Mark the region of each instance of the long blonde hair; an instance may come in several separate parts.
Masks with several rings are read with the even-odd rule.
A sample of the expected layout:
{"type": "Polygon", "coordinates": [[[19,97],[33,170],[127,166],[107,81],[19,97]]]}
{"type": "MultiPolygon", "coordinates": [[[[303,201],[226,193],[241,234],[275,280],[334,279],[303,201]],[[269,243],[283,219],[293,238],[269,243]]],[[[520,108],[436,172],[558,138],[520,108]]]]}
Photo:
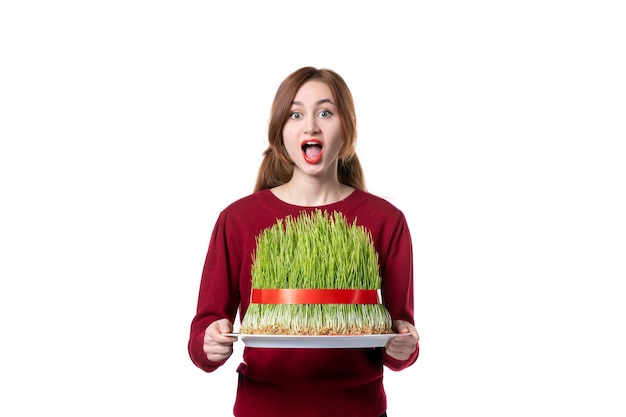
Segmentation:
{"type": "Polygon", "coordinates": [[[275,95],[271,111],[268,132],[269,146],[264,152],[255,187],[255,191],[276,187],[289,181],[293,173],[293,162],[288,155],[283,143],[282,130],[289,117],[293,100],[301,86],[308,81],[314,80],[321,81],[328,85],[336,102],[339,117],[341,121],[344,144],[339,156],[339,161],[337,170],[338,180],[342,183],[361,190],[366,191],[363,171],[355,150],[356,138],[356,118],[353,97],[346,83],[340,75],[329,69],[319,69],[312,67],[303,67],[290,74],[280,85],[275,95]]]}

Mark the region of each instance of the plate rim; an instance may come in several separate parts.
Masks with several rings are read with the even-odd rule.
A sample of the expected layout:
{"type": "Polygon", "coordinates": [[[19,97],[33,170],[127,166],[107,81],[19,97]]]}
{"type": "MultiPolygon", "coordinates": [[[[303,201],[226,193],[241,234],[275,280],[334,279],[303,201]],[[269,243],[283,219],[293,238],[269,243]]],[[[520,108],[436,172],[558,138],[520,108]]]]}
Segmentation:
{"type": "Polygon", "coordinates": [[[376,334],[331,335],[302,335],[284,334],[286,335],[278,334],[250,334],[235,332],[227,333],[221,335],[231,337],[244,338],[248,337],[253,338],[285,338],[289,339],[312,338],[384,338],[409,336],[412,333],[398,333],[376,334]]]}
{"type": "Polygon", "coordinates": [[[230,333],[225,335],[238,338],[237,340],[243,342],[246,348],[309,348],[383,348],[389,340],[395,337],[409,336],[410,333],[370,334],[362,335],[290,335],[230,333]]]}

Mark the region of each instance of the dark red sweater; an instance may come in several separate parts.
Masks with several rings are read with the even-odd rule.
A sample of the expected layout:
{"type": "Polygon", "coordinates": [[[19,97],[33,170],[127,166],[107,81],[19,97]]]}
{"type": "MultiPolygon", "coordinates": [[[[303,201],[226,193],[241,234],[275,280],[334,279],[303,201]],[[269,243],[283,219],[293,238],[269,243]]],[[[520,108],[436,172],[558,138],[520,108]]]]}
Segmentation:
{"type": "MultiPolygon", "coordinates": [[[[401,211],[385,200],[368,193],[356,190],[343,201],[320,207],[306,207],[291,205],[280,200],[269,190],[263,190],[235,202],[221,212],[213,231],[201,280],[196,317],[192,320],[188,352],[193,362],[204,371],[212,372],[224,363],[209,362],[203,350],[203,338],[206,327],[215,320],[225,318],[233,321],[238,308],[242,318],[248,308],[251,292],[251,267],[256,235],[288,215],[297,216],[302,210],[311,211],[317,208],[342,212],[350,224],[354,221],[370,230],[379,256],[383,302],[394,320],[404,320],[413,324],[413,273],[411,237],[405,218],[401,211]]],[[[394,371],[404,369],[416,361],[419,349],[406,361],[398,361],[386,355],[383,349],[273,349],[246,347],[238,371],[240,375],[234,414],[239,417],[338,416],[379,417],[386,409],[386,398],[383,386],[383,364],[394,371]]]]}

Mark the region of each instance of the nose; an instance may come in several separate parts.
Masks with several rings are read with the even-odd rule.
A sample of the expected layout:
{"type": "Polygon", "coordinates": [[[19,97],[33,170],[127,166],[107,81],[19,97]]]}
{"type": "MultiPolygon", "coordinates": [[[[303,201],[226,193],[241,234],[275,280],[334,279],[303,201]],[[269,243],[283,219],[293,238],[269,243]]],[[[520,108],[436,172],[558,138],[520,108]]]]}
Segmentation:
{"type": "Polygon", "coordinates": [[[320,130],[317,121],[315,117],[311,118],[308,118],[308,119],[305,126],[305,134],[315,134],[320,132],[320,130]]]}

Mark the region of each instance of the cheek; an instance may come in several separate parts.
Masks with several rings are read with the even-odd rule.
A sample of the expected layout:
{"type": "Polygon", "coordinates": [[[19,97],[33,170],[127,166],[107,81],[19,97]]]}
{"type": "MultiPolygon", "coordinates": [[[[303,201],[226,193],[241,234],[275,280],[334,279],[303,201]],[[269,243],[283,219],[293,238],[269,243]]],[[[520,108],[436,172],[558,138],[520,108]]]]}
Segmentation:
{"type": "Polygon", "coordinates": [[[291,158],[296,157],[301,151],[300,146],[297,140],[298,137],[294,135],[293,131],[290,132],[288,129],[284,129],[282,133],[283,141],[283,147],[287,155],[291,158]]]}
{"type": "Polygon", "coordinates": [[[287,146],[289,146],[290,142],[293,142],[294,138],[297,138],[297,131],[293,128],[287,126],[285,127],[284,127],[282,131],[283,143],[287,146]]]}
{"type": "Polygon", "coordinates": [[[337,138],[336,144],[335,145],[336,151],[340,157],[343,157],[346,152],[346,142],[341,138],[337,138]]]}

